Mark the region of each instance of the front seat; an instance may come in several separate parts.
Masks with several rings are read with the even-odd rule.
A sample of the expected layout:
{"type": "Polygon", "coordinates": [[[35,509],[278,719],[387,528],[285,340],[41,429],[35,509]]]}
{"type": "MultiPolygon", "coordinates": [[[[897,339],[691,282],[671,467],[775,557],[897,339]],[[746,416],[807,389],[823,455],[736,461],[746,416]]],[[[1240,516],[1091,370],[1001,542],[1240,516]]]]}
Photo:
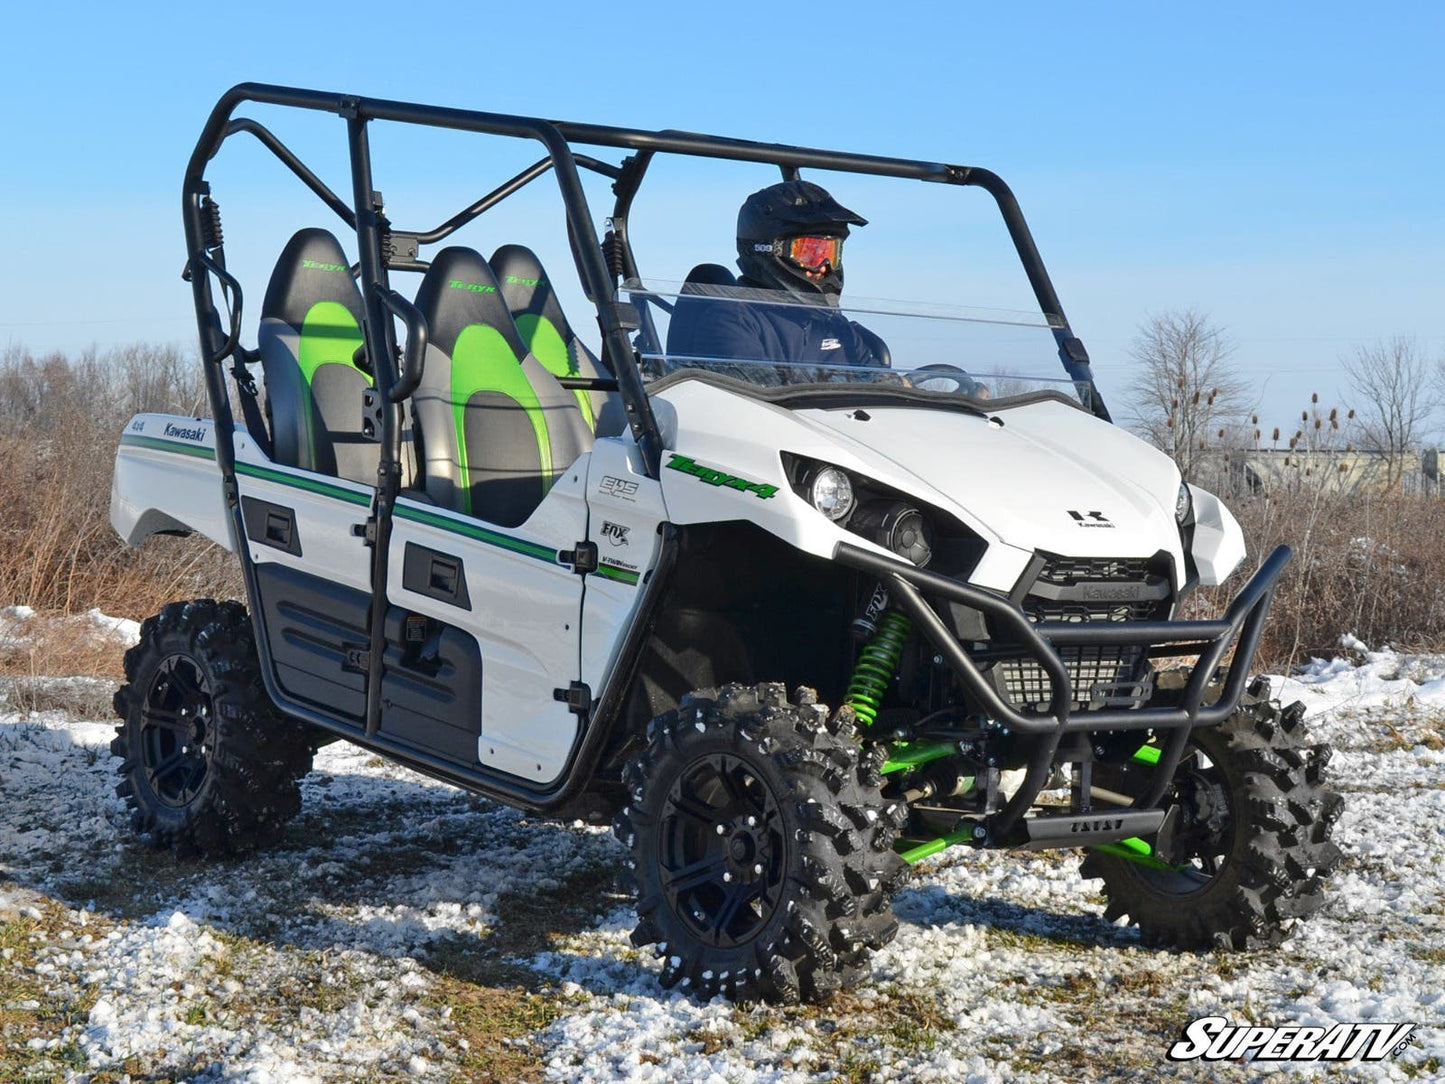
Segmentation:
{"type": "Polygon", "coordinates": [[[592,435],[573,398],[527,349],[503,299],[491,268],[474,249],[451,247],[435,256],[415,298],[430,331],[423,378],[412,400],[425,458],[425,490],[438,504],[504,526],[519,526],[531,515],[561,471],[592,446],[592,435]]]}
{"type": "Polygon", "coordinates": [[[279,257],[262,304],[258,335],[276,463],[375,485],[380,446],[363,435],[363,396],[372,379],[355,365],[354,356],[363,345],[361,296],[338,240],[325,229],[309,228],[294,234],[279,257]]]}
{"type": "MultiPolygon", "coordinates": [[[[509,244],[498,247],[490,261],[509,311],[527,348],[554,377],[608,378],[612,375],[578,337],[568,323],[540,261],[532,250],[522,245],[509,244]]],[[[620,432],[625,422],[619,397],[614,393],[573,389],[572,393],[589,428],[606,436],[620,432]]]]}

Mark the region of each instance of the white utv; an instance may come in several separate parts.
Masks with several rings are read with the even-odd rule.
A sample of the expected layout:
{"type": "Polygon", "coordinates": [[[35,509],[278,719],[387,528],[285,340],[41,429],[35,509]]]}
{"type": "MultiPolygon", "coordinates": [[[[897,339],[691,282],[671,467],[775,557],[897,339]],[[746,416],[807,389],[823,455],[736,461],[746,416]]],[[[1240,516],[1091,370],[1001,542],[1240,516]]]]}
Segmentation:
{"type": "Polygon", "coordinates": [[[182,213],[212,418],[139,415],[120,438],[111,521],[132,546],[155,534],[199,532],[238,556],[247,602],[175,601],[145,623],[116,700],[121,781],[138,833],[181,852],[237,853],[279,838],[317,746],[341,738],[485,797],[558,817],[612,818],[638,889],[635,941],[662,956],[661,981],[703,997],[821,999],[867,975],[869,954],[895,936],[890,899],[914,863],[946,848],[1085,848],[1084,874],[1103,878],[1109,920],[1128,915],[1148,945],[1200,948],[1269,946],[1320,905],[1342,799],[1321,784],[1329,749],[1305,741],[1299,704],[1282,709],[1250,670],[1287,548],[1266,556],[1220,618],[1182,620],[1185,596],[1227,578],[1245,558],[1241,529],[1215,496],[1182,482],[1171,460],[1112,424],[1012,194],[989,170],[700,136],[554,122],[246,83],[214,108],[186,171],[182,213]],[[787,179],[825,171],[986,190],[996,201],[1041,313],[997,319],[946,308],[863,305],[857,321],[883,345],[878,366],[799,365],[786,358],[709,358],[669,352],[667,326],[691,305],[773,304],[706,264],[673,289],[642,280],[628,231],[632,203],[654,160],[667,155],[747,163],[787,179]],[[325,229],[302,228],[284,248],[263,298],[254,350],[242,344],[242,286],[228,269],[207,168],[229,137],[253,135],[344,222],[356,259],[325,229]],[[540,142],[542,157],[432,231],[395,229],[373,187],[368,132],[379,121],[540,142]],[[420,255],[548,171],[554,175],[582,289],[596,313],[600,351],[575,332],[535,254],[521,244],[420,255]],[[265,126],[233,113],[244,102],[340,115],[349,135],[351,198],[337,196],[265,126]],[[599,241],[578,169],[610,179],[616,202],[599,241]],[[1037,337],[1063,378],[1028,374],[1016,346],[1037,337]],[[392,287],[393,272],[421,273],[410,298],[392,287]]]}

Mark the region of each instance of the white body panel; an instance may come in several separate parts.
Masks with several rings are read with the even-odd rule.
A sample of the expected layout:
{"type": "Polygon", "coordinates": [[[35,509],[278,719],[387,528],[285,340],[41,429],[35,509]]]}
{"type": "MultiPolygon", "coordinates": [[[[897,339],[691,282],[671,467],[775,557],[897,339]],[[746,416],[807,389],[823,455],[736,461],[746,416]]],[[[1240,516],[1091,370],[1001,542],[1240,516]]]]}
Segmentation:
{"type": "Polygon", "coordinates": [[[630,439],[611,438],[598,440],[592,452],[587,483],[587,499],[590,510],[589,538],[598,546],[601,575],[588,576],[584,595],[581,679],[598,694],[614,664],[641,597],[648,571],[656,565],[661,543],[659,529],[667,517],[659,482],[646,476],[640,451],[630,439]]]}
{"type": "Polygon", "coordinates": [[[1244,558],[1246,552],[1242,531],[1234,517],[1217,497],[1199,487],[1190,485],[1195,519],[1192,551],[1201,586],[1214,586],[1223,582],[1244,558]]]}
{"type": "Polygon", "coordinates": [[[559,776],[577,736],[577,718],[553,694],[577,679],[583,578],[557,560],[557,553],[584,539],[588,520],[583,488],[590,458],[584,455],[558,480],[527,522],[516,528],[504,528],[406,498],[398,499],[389,556],[388,591],[390,601],[410,612],[427,615],[472,634],[479,642],[482,660],[481,735],[478,742],[478,760],[483,765],[542,784],[559,776]],[[403,561],[408,541],[463,558],[470,611],[404,588],[403,561]]]}
{"type": "Polygon", "coordinates": [[[353,528],[366,521],[373,498],[372,488],[353,481],[273,464],[246,434],[238,431],[235,438],[237,489],[242,498],[260,499],[294,509],[301,554],[297,555],[247,539],[246,543],[252,560],[257,564],[273,563],[286,566],[368,593],[371,589],[371,558],[369,548],[353,528]]]}
{"type": "Polygon", "coordinates": [[[215,456],[214,425],[210,420],[160,414],[144,414],[134,417],[123,434],[116,453],[112,485],[110,517],[114,529],[129,546],[138,546],[158,531],[190,530],[201,534],[228,550],[233,550],[232,533],[215,456]]]}

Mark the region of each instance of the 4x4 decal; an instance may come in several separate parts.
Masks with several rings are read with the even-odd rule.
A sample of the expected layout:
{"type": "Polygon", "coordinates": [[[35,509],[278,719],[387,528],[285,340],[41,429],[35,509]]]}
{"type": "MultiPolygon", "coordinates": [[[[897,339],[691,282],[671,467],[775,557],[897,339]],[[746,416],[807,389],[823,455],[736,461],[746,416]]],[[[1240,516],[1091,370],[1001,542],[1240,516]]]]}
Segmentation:
{"type": "Polygon", "coordinates": [[[778,486],[759,482],[753,482],[722,470],[704,466],[684,455],[672,454],[666,467],[691,475],[708,484],[746,492],[752,492],[761,499],[772,498],[778,491],[778,486]]]}

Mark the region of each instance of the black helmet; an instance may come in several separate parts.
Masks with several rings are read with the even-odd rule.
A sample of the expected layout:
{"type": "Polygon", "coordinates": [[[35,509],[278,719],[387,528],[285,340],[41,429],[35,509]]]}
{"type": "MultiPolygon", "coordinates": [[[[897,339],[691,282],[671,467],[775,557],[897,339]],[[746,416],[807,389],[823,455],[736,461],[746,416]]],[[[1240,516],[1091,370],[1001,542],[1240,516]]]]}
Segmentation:
{"type": "Polygon", "coordinates": [[[740,209],[737,227],[738,263],[745,276],[769,288],[822,297],[835,305],[842,288],[841,243],[849,234],[849,224],[864,226],[867,220],[842,206],[821,186],[797,179],[772,185],[749,196],[740,209]],[[794,258],[795,238],[835,238],[829,258],[820,257],[816,264],[806,257],[807,267],[794,258]],[[809,279],[805,270],[826,270],[820,279],[809,279]]]}

